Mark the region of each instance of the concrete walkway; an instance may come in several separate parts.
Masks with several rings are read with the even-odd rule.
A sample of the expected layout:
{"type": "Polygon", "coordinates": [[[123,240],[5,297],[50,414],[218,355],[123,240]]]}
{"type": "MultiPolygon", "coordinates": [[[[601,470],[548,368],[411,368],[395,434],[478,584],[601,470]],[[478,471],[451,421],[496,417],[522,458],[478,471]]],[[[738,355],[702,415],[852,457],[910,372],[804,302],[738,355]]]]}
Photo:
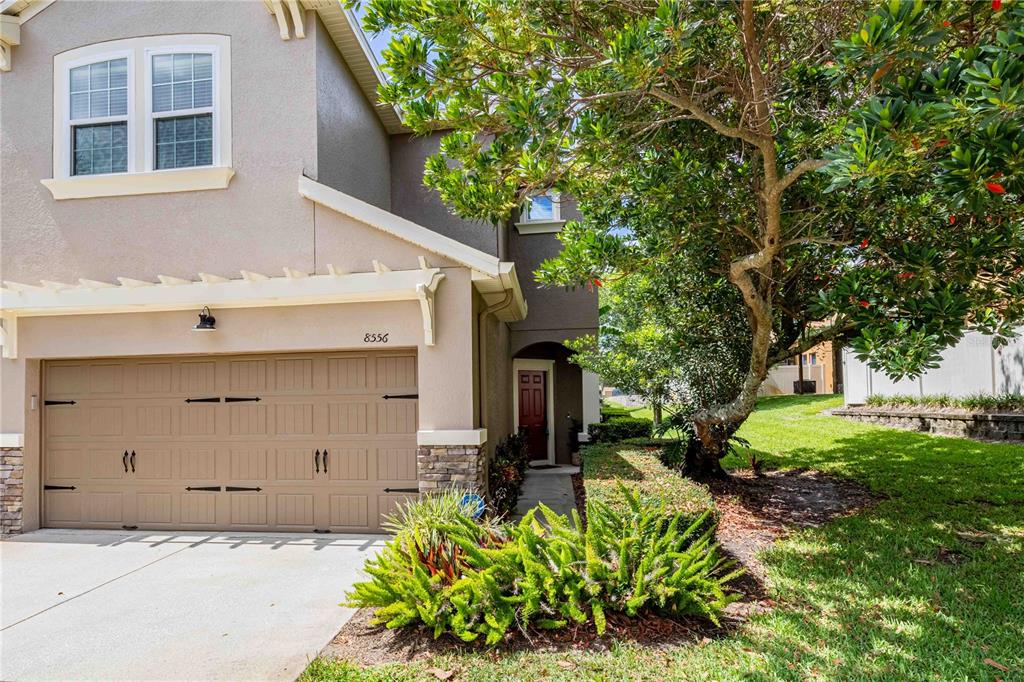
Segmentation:
{"type": "Polygon", "coordinates": [[[364,561],[382,548],[385,536],[43,530],[0,541],[0,680],[294,680],[355,611],[338,606],[348,588],[359,578],[364,561]]]}
{"type": "Polygon", "coordinates": [[[517,505],[516,513],[514,518],[519,519],[529,510],[536,506],[538,502],[542,502],[555,511],[568,516],[575,507],[575,496],[572,485],[571,476],[579,471],[579,467],[567,466],[561,466],[553,469],[532,469],[528,470],[521,495],[517,505]]]}

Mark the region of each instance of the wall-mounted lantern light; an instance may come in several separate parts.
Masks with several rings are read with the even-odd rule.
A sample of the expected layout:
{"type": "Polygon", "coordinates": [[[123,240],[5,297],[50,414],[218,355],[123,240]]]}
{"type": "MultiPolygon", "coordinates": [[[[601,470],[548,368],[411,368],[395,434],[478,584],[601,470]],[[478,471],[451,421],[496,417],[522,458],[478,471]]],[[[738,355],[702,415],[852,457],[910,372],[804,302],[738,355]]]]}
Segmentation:
{"type": "Polygon", "coordinates": [[[208,332],[217,330],[215,326],[216,321],[208,306],[204,306],[203,310],[198,314],[199,322],[193,327],[193,331],[208,332]]]}

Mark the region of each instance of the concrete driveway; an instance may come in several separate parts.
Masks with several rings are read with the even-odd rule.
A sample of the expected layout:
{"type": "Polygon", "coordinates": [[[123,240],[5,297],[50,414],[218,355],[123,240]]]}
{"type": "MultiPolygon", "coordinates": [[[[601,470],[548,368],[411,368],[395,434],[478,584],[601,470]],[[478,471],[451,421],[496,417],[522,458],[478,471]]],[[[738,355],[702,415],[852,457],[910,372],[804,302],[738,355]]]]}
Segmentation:
{"type": "Polygon", "coordinates": [[[0,680],[293,680],[351,616],[352,610],[338,606],[346,590],[359,578],[362,564],[383,545],[384,535],[312,535],[42,530],[0,542],[0,680]]]}

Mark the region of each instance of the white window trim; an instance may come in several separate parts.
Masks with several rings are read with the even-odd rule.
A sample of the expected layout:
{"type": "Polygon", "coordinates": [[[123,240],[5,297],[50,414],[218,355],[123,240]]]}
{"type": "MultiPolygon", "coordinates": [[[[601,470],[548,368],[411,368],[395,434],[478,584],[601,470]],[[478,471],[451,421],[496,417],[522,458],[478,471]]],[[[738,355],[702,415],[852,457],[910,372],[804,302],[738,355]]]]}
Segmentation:
{"type": "Polygon", "coordinates": [[[561,198],[560,193],[543,193],[550,195],[552,202],[552,211],[553,217],[549,219],[528,219],[529,198],[523,205],[520,212],[520,220],[514,224],[520,234],[537,234],[556,233],[560,231],[566,222],[561,215],[561,198]]]}
{"type": "MultiPolygon", "coordinates": [[[[189,44],[171,46],[149,47],[144,50],[145,72],[145,129],[144,133],[145,155],[145,167],[147,171],[158,172],[155,168],[155,123],[157,119],[190,116],[209,113],[213,114],[213,167],[220,166],[220,122],[222,114],[220,103],[220,82],[222,72],[220,68],[220,50],[218,45],[205,45],[189,44]],[[208,53],[212,54],[213,67],[212,90],[212,106],[161,112],[153,112],[153,103],[152,60],[158,54],[208,53]]],[[[194,166],[198,168],[204,168],[209,166],[194,166]]]]}
{"type": "MultiPolygon", "coordinates": [[[[235,172],[232,168],[230,36],[215,34],[176,34],[139,37],[88,45],[56,55],[54,61],[53,177],[41,180],[56,200],[220,189],[226,189],[235,172]],[[171,54],[176,52],[209,52],[214,55],[213,102],[213,165],[174,169],[154,170],[151,54],[171,54]],[[74,67],[122,57],[128,57],[128,172],[72,176],[71,169],[70,70],[74,67]]],[[[167,116],[183,116],[210,112],[208,108],[167,112],[167,116]]],[[[120,117],[106,117],[112,120],[124,120],[120,117]]]]}
{"type": "Polygon", "coordinates": [[[513,370],[512,375],[514,430],[517,434],[520,428],[519,419],[519,380],[518,375],[520,370],[537,370],[546,372],[546,418],[548,423],[547,464],[555,464],[555,433],[554,408],[554,382],[555,360],[533,359],[526,359],[514,358],[513,363],[513,370]]]}
{"type": "Polygon", "coordinates": [[[59,126],[55,124],[54,135],[54,177],[103,177],[126,174],[121,172],[83,176],[72,176],[73,134],[73,127],[125,121],[128,129],[127,173],[136,172],[134,161],[134,146],[132,136],[136,109],[135,100],[137,94],[133,80],[134,62],[134,54],[131,50],[122,49],[113,51],[90,54],[64,63],[60,70],[60,77],[54,79],[62,91],[59,98],[55,95],[55,102],[61,102],[59,126]],[[127,115],[119,116],[93,117],[71,120],[71,111],[70,72],[73,68],[123,58],[127,58],[127,115]],[[60,145],[55,142],[61,140],[60,145]]]}

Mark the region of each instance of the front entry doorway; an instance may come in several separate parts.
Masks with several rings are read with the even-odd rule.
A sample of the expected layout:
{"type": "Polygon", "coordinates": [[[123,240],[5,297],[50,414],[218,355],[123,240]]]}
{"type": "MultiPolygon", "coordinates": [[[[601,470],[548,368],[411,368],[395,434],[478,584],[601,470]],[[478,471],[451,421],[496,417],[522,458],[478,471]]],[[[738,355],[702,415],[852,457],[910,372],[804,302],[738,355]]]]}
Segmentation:
{"type": "Polygon", "coordinates": [[[526,434],[531,460],[548,460],[548,452],[547,395],[546,397],[547,372],[540,370],[518,370],[518,423],[520,430],[526,434]]]}

